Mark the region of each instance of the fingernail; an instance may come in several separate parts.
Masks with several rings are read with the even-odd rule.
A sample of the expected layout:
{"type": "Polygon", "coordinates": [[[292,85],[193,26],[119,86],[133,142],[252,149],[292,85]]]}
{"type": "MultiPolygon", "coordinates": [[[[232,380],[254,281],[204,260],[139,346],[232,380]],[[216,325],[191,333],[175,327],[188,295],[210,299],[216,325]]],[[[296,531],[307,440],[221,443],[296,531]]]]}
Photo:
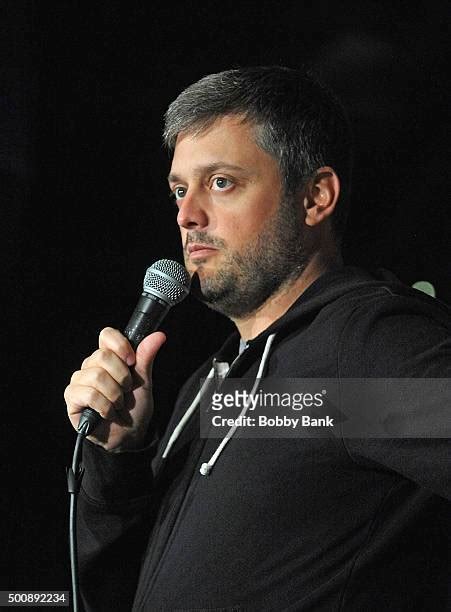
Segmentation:
{"type": "Polygon", "coordinates": [[[126,360],[127,365],[130,366],[134,364],[135,362],[135,356],[133,355],[127,355],[126,360]]]}

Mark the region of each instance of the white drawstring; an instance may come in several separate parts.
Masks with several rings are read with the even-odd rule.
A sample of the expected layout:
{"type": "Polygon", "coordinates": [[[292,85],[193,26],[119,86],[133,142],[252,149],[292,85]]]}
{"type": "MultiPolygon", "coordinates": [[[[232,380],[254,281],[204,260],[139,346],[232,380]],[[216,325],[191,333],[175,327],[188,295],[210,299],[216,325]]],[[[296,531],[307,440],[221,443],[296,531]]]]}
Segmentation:
{"type": "Polygon", "coordinates": [[[202,386],[189,407],[175,428],[170,437],[163,453],[162,458],[165,459],[170,451],[173,445],[178,438],[181,432],[185,426],[187,422],[195,410],[200,400],[202,394],[207,385],[209,380],[215,375],[215,369],[216,368],[212,367],[207,376],[202,386]]]}
{"type": "MultiPolygon", "coordinates": [[[[264,370],[271,346],[276,334],[271,334],[267,339],[255,381],[248,400],[242,410],[238,418],[239,418],[245,415],[251,404],[252,399],[257,392],[264,370]]],[[[201,475],[205,476],[209,475],[215,463],[222,452],[226,445],[233,436],[238,426],[237,425],[233,425],[216,450],[208,462],[201,464],[200,471],[201,475]]]]}

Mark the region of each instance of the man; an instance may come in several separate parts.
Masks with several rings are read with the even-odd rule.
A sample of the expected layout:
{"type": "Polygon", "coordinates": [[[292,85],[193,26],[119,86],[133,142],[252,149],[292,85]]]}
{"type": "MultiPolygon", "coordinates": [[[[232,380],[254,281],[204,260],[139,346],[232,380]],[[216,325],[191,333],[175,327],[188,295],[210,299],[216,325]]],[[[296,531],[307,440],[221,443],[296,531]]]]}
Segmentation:
{"type": "Polygon", "coordinates": [[[165,336],[154,332],[134,352],[121,333],[108,327],[100,333],[99,350],[85,360],[65,391],[70,419],[76,428],[83,407],[92,406],[105,418],[84,447],[85,474],[80,502],[80,558],[83,599],[88,610],[379,610],[442,610],[447,604],[446,532],[450,492],[446,440],[325,437],[246,439],[232,432],[223,440],[199,438],[199,381],[208,375],[275,380],[282,378],[382,378],[447,377],[450,363],[449,314],[447,308],[400,284],[377,280],[362,271],[342,265],[340,247],[350,189],[350,139],[347,123],[338,104],[320,85],[297,71],[274,67],[235,70],[208,76],[181,93],[166,113],[165,142],[173,155],[169,182],[177,207],[186,266],[196,279],[199,298],[234,321],[237,331],[217,353],[212,370],[210,360],[183,386],[163,440],[157,442],[152,427],[151,366],[165,336]]]}

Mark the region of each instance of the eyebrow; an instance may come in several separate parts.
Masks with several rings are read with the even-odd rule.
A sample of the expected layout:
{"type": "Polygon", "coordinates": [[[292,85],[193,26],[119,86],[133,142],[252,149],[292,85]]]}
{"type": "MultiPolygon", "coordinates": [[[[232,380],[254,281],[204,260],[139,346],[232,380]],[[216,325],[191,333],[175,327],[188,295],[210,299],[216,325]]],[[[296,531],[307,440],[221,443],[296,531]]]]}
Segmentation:
{"type": "MultiPolygon", "coordinates": [[[[194,175],[197,177],[201,176],[206,173],[215,172],[219,170],[232,171],[236,171],[247,176],[249,176],[251,173],[242,167],[224,162],[215,162],[213,163],[199,166],[194,169],[194,175]]],[[[170,173],[167,178],[170,183],[182,181],[183,179],[179,176],[173,173],[170,173]]]]}

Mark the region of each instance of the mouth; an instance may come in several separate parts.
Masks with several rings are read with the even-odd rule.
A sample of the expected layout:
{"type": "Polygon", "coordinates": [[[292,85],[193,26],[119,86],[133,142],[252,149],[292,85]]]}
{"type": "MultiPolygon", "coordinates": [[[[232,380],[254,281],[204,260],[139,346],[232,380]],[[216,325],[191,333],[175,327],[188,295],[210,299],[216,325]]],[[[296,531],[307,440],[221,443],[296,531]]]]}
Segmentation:
{"type": "Polygon", "coordinates": [[[186,250],[191,260],[202,259],[206,257],[210,256],[216,253],[219,250],[215,248],[208,245],[204,245],[199,243],[190,243],[186,250]]]}

